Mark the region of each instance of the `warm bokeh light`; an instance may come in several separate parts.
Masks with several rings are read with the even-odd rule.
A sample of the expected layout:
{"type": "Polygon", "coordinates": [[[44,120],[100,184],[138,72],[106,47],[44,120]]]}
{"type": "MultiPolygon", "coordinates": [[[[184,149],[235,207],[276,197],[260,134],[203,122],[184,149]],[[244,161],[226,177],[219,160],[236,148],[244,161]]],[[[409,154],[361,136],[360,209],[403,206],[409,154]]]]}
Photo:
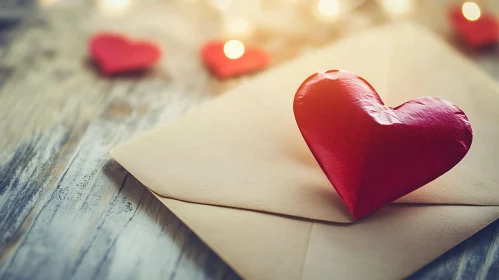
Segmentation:
{"type": "Polygon", "coordinates": [[[465,2],[462,7],[462,12],[465,18],[470,21],[474,21],[480,18],[481,14],[481,11],[479,7],[476,3],[472,2],[465,2]]]}
{"type": "Polygon", "coordinates": [[[412,4],[411,6],[411,0],[378,0],[378,1],[381,5],[385,11],[391,14],[406,14],[410,12],[412,4]]]}
{"type": "Polygon", "coordinates": [[[130,5],[130,0],[99,0],[98,2],[98,6],[101,12],[105,14],[105,15],[114,16],[121,15],[125,13],[128,9],[130,5]]]}
{"type": "Polygon", "coordinates": [[[243,18],[236,18],[234,19],[226,20],[224,26],[225,36],[231,38],[244,39],[250,36],[253,31],[252,25],[245,19],[243,18]]]}
{"type": "Polygon", "coordinates": [[[241,57],[244,54],[245,50],[244,45],[241,41],[235,40],[231,40],[227,42],[226,42],[224,46],[224,52],[227,57],[231,59],[237,59],[241,57]]]}
{"type": "Polygon", "coordinates": [[[318,7],[319,12],[327,16],[333,16],[339,13],[339,4],[337,0],[320,0],[317,7],[318,7]]]}
{"type": "Polygon", "coordinates": [[[231,0],[208,0],[209,4],[214,8],[221,11],[224,11],[228,9],[231,3],[231,0]]]}

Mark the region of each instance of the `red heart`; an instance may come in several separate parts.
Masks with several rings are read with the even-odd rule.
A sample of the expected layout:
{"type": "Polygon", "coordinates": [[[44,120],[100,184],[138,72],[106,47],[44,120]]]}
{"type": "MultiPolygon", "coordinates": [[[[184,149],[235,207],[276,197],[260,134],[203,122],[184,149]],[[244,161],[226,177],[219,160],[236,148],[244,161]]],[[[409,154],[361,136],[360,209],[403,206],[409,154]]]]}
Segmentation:
{"type": "Polygon", "coordinates": [[[454,167],[468,153],[472,140],[472,130],[466,115],[456,106],[445,100],[429,97],[414,99],[394,108],[385,105],[371,85],[363,79],[351,73],[339,70],[333,70],[323,73],[316,73],[303,82],[296,93],[294,101],[294,114],[301,133],[317,161],[353,216],[358,219],[430,182],[454,167]]]}
{"type": "Polygon", "coordinates": [[[203,61],[212,72],[219,78],[223,79],[257,71],[266,67],[270,63],[270,59],[266,52],[261,49],[253,47],[247,47],[243,55],[239,58],[235,59],[231,59],[226,56],[224,52],[224,42],[217,41],[213,42],[210,42],[204,45],[201,50],[201,54],[203,61]]]}
{"type": "Polygon", "coordinates": [[[467,20],[464,16],[460,8],[452,9],[449,16],[452,24],[454,28],[467,45],[473,48],[478,48],[489,45],[499,42],[499,24],[497,20],[491,16],[486,14],[481,15],[477,20],[473,21],[467,20]]]}
{"type": "Polygon", "coordinates": [[[108,75],[144,69],[152,65],[159,60],[161,53],[160,49],[154,44],[150,42],[132,42],[120,35],[106,33],[102,33],[93,36],[90,41],[89,47],[92,58],[96,61],[102,72],[108,75]]]}

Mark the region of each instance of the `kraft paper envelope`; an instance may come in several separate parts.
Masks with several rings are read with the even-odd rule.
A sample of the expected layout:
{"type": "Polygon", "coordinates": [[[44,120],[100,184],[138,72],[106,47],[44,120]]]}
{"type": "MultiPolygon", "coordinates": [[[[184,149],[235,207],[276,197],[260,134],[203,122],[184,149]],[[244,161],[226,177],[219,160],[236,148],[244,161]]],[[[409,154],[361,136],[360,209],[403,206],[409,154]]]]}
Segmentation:
{"type": "Polygon", "coordinates": [[[348,38],[268,71],[179,119],[154,129],[118,146],[111,151],[111,155],[150,190],[241,276],[248,279],[396,279],[408,276],[499,217],[499,109],[499,87],[488,77],[434,35],[410,23],[402,23],[376,29],[348,38]],[[387,105],[395,106],[412,98],[431,95],[449,100],[465,111],[473,127],[474,139],[470,152],[456,167],[435,181],[358,221],[353,221],[343,204],[308,149],[296,125],[292,109],[295,91],[304,79],[314,72],[339,68],[351,71],[367,79],[377,90],[387,105]]]}

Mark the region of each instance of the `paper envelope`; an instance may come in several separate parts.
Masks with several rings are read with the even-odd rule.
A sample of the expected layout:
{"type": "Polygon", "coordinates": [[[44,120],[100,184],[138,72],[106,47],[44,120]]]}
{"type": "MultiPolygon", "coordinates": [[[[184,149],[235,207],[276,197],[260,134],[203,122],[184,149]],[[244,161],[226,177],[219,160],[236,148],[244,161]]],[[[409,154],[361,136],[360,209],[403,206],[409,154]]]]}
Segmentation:
{"type": "Polygon", "coordinates": [[[149,189],[242,277],[248,279],[396,279],[408,276],[499,217],[499,109],[499,87],[487,76],[429,32],[409,22],[381,27],[343,40],[270,70],[214,100],[165,125],[156,128],[114,148],[110,154],[149,189]],[[447,99],[465,111],[474,129],[474,139],[470,152],[456,167],[435,181],[362,219],[354,221],[308,149],[297,127],[292,110],[293,97],[300,83],[312,73],[330,69],[345,69],[366,78],[376,89],[387,105],[394,106],[416,97],[433,96],[447,99]]]}

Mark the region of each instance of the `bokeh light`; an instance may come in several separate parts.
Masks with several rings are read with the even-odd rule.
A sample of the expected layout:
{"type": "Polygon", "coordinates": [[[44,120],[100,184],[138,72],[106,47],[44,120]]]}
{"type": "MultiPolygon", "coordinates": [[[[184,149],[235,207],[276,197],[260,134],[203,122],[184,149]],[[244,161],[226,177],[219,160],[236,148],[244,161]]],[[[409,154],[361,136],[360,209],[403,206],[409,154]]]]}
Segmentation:
{"type": "Polygon", "coordinates": [[[245,39],[251,35],[253,31],[253,28],[251,24],[246,19],[242,18],[232,18],[234,19],[229,19],[225,21],[224,25],[224,29],[225,33],[224,35],[230,38],[243,39],[245,39]]]}
{"type": "Polygon", "coordinates": [[[339,12],[339,4],[337,0],[320,0],[317,7],[318,7],[319,12],[327,16],[333,16],[338,14],[339,12]]]}
{"type": "Polygon", "coordinates": [[[231,4],[231,0],[209,0],[208,3],[214,8],[218,10],[223,11],[227,10],[230,6],[231,4]]]}
{"type": "Polygon", "coordinates": [[[241,57],[244,54],[245,50],[244,44],[241,41],[237,40],[230,40],[224,44],[224,53],[228,58],[233,59],[237,59],[241,57]]]}
{"type": "Polygon", "coordinates": [[[385,11],[391,14],[398,15],[406,14],[410,12],[412,7],[412,5],[411,0],[378,0],[378,1],[385,11]]]}
{"type": "Polygon", "coordinates": [[[474,21],[480,18],[481,14],[481,11],[479,7],[476,3],[472,2],[465,2],[462,7],[462,12],[465,18],[470,21],[474,21]]]}
{"type": "Polygon", "coordinates": [[[98,3],[98,7],[100,11],[104,14],[108,16],[116,16],[125,14],[128,10],[130,5],[130,0],[99,0],[98,3]]]}

